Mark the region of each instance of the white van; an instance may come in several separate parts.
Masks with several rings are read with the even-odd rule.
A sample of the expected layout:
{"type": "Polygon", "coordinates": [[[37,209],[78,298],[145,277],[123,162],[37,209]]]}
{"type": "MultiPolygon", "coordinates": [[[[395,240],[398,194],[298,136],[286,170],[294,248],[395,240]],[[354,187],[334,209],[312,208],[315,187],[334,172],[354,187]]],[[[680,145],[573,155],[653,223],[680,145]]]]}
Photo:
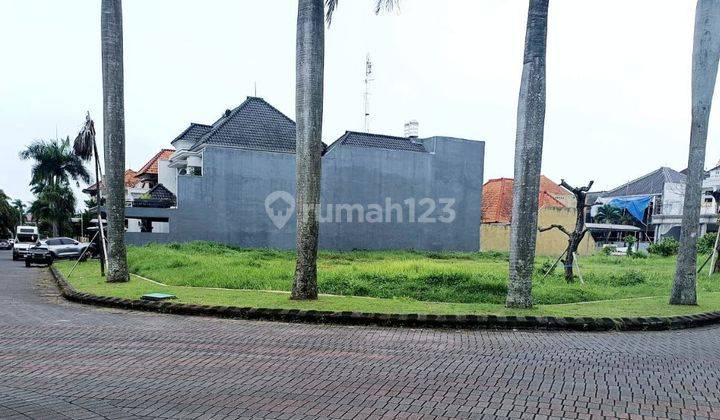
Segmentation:
{"type": "Polygon", "coordinates": [[[16,261],[25,258],[30,248],[34,247],[39,242],[39,229],[35,226],[17,226],[15,240],[13,246],[13,260],[16,261]]]}

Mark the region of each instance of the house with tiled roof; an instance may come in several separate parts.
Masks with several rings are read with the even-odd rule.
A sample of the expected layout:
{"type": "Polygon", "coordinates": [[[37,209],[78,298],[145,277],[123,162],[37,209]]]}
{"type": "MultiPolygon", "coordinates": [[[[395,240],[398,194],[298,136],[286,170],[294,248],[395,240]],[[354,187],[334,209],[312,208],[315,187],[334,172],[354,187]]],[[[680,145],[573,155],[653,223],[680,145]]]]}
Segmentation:
{"type": "MultiPolygon", "coordinates": [[[[499,178],[490,180],[483,185],[482,223],[510,223],[511,217],[513,198],[513,188],[514,182],[512,178],[499,178]]],[[[550,207],[561,208],[570,207],[574,207],[574,195],[572,200],[568,197],[571,193],[542,174],[541,179],[539,197],[539,208],[550,207]]]]}
{"type": "MultiPolygon", "coordinates": [[[[641,228],[641,240],[651,242],[657,242],[666,237],[679,238],[683,211],[686,181],[686,170],[676,171],[667,167],[661,167],[653,171],[623,184],[604,193],[595,200],[591,215],[595,215],[599,207],[605,204],[620,208],[624,212],[631,216],[635,226],[641,228]]],[[[703,191],[700,207],[699,234],[718,231],[717,212],[717,203],[713,197],[713,192],[720,189],[720,165],[705,171],[702,185],[703,191]]]]}
{"type": "MultiPolygon", "coordinates": [[[[420,138],[413,133],[402,137],[389,135],[347,131],[323,150],[320,220],[320,247],[328,249],[413,249],[475,251],[479,250],[484,149],[484,142],[440,136],[420,138]]],[[[175,204],[168,208],[134,207],[126,209],[127,218],[138,218],[148,227],[147,221],[164,224],[162,236],[155,231],[127,232],[128,243],[209,240],[240,246],[291,249],[295,244],[295,122],[262,98],[248,97],[242,104],[225,111],[211,124],[191,123],[170,141],[175,150],[164,150],[153,158],[156,164],[147,165],[137,172],[140,180],[152,179],[176,197],[175,204]],[[147,177],[156,169],[156,179],[147,177]]]]}
{"type": "MultiPolygon", "coordinates": [[[[498,178],[487,181],[483,187],[482,221],[481,234],[481,247],[483,251],[496,251],[507,252],[509,247],[510,226],[513,200],[513,192],[514,180],[510,178],[498,178]]],[[[538,226],[549,226],[553,224],[561,224],[571,231],[574,227],[576,207],[574,194],[545,176],[541,174],[539,197],[538,226]]],[[[539,255],[547,255],[556,256],[563,252],[567,244],[567,236],[556,230],[538,233],[535,252],[539,255]]],[[[579,253],[588,254],[594,252],[595,244],[588,234],[579,247],[579,253]]]]}
{"type": "Polygon", "coordinates": [[[168,161],[175,151],[174,149],[162,149],[151,157],[149,161],[138,170],[136,176],[142,184],[142,187],[149,189],[158,184],[159,168],[163,161],[168,161]]]}

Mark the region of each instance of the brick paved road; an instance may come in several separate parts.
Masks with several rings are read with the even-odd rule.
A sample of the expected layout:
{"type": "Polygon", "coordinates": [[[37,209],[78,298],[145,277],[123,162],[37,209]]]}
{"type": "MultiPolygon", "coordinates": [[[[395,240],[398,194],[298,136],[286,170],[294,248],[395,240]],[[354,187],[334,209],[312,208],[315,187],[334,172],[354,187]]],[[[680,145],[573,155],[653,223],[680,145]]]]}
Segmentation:
{"type": "Polygon", "coordinates": [[[43,269],[27,269],[20,263],[12,263],[7,252],[0,252],[0,418],[247,418],[498,417],[623,417],[720,418],[720,328],[650,333],[598,333],[445,331],[304,325],[212,319],[107,310],[66,303],[59,298],[43,269]]]}

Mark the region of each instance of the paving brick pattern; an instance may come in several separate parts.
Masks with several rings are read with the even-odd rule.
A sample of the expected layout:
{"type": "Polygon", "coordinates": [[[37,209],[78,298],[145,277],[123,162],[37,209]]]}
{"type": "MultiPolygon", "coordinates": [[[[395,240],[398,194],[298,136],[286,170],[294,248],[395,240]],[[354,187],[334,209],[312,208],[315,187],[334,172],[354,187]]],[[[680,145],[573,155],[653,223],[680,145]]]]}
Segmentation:
{"type": "Polygon", "coordinates": [[[44,269],[27,269],[20,263],[12,263],[7,253],[0,255],[0,418],[337,418],[341,419],[396,418],[720,418],[720,327],[675,331],[632,333],[606,333],[424,330],[291,324],[176,316],[103,309],[67,303],[60,298],[44,269]]]}

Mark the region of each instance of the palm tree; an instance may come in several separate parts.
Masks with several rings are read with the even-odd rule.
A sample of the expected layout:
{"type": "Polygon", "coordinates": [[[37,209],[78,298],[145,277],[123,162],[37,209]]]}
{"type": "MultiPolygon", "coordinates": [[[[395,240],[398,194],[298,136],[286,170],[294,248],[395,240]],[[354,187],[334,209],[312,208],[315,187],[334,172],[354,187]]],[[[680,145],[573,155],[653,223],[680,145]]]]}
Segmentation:
{"type": "MultiPolygon", "coordinates": [[[[320,202],[322,135],[324,67],[324,41],[325,31],[323,17],[330,24],[339,0],[298,0],[296,51],[296,211],[297,224],[296,243],[297,260],[291,299],[317,299],[317,257],[319,226],[317,214],[320,202]]],[[[377,0],[375,12],[379,13],[383,7],[390,9],[396,4],[397,0],[377,0]]]]}
{"type": "MultiPolygon", "coordinates": [[[[57,139],[48,141],[42,140],[35,141],[19,154],[23,160],[33,159],[35,162],[31,170],[31,184],[33,193],[40,196],[46,188],[56,189],[68,187],[71,180],[78,184],[79,180],[89,182],[89,175],[81,159],[72,152],[69,138],[62,140],[57,139]]],[[[51,224],[53,236],[59,236],[59,225],[64,222],[62,218],[63,212],[52,210],[45,213],[52,216],[44,220],[51,224]]],[[[46,204],[51,208],[59,204],[48,200],[46,204]]]]}
{"type": "Polygon", "coordinates": [[[720,56],[720,0],[697,0],[692,65],[692,115],[687,180],[686,184],[680,238],[680,244],[677,261],[675,277],[670,299],[670,304],[697,305],[696,286],[696,274],[697,240],[699,228],[699,218],[709,118],[720,56]]]}
{"type": "Polygon", "coordinates": [[[610,224],[617,223],[621,217],[621,213],[619,208],[608,204],[604,204],[598,208],[596,215],[594,216],[594,220],[599,223],[605,223],[610,224]]]}
{"type": "Polygon", "coordinates": [[[121,0],[101,0],[101,35],[102,59],[103,93],[104,154],[106,176],[105,183],[107,195],[106,200],[107,220],[108,224],[107,235],[109,248],[108,253],[107,282],[129,282],[129,276],[124,238],[125,230],[125,187],[124,183],[125,161],[124,95],[123,76],[123,46],[122,7],[121,0]]]}
{"type": "Polygon", "coordinates": [[[545,113],[545,74],[548,4],[550,0],[530,0],[527,23],[522,77],[518,104],[513,199],[511,219],[509,278],[506,306],[516,308],[532,308],[531,292],[537,229],[538,205],[545,113]]]}
{"type": "Polygon", "coordinates": [[[74,215],[76,201],[73,193],[68,184],[59,184],[45,187],[37,195],[36,200],[31,203],[30,211],[37,220],[42,223],[48,223],[52,225],[53,235],[58,237],[62,232],[64,233],[71,229],[70,218],[74,215]]]}
{"type": "Polygon", "coordinates": [[[22,200],[18,199],[16,199],[11,202],[11,204],[16,210],[18,214],[18,224],[21,224],[25,222],[25,209],[26,207],[22,200]]]}
{"type": "Polygon", "coordinates": [[[31,170],[31,180],[30,185],[37,189],[47,185],[54,185],[67,184],[72,180],[78,183],[79,179],[85,182],[89,182],[89,175],[81,159],[73,153],[69,138],[61,140],[57,139],[53,140],[37,140],[33,142],[24,150],[20,154],[20,158],[24,160],[33,159],[35,162],[31,170]]]}
{"type": "Polygon", "coordinates": [[[0,190],[0,238],[5,238],[12,234],[17,223],[17,211],[9,202],[10,198],[5,194],[3,190],[0,190]]]}

